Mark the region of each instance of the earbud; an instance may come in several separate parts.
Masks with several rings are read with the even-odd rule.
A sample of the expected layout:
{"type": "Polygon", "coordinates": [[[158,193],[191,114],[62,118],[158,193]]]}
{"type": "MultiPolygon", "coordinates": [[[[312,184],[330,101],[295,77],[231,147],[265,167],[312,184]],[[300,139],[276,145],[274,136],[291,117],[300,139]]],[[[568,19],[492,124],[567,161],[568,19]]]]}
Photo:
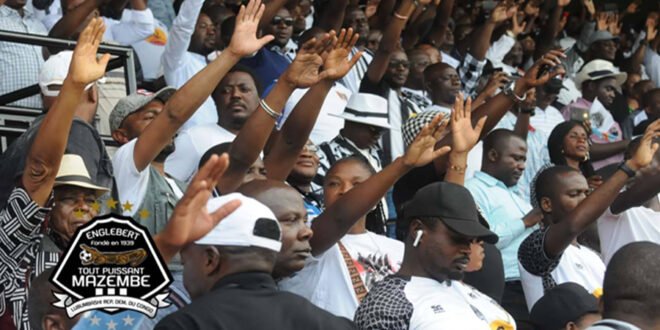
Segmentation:
{"type": "Polygon", "coordinates": [[[413,243],[413,247],[417,247],[418,246],[420,241],[423,234],[423,231],[421,230],[417,230],[415,239],[413,243]]]}

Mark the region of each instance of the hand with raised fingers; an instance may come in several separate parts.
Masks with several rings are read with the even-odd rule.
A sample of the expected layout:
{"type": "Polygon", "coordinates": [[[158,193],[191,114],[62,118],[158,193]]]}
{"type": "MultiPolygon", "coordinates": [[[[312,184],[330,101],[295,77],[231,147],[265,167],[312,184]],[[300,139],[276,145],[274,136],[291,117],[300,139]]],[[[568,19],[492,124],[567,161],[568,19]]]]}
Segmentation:
{"type": "Polygon", "coordinates": [[[482,93],[486,93],[489,97],[493,97],[499,88],[500,90],[510,82],[509,76],[503,71],[499,71],[490,76],[488,82],[482,93]]]}
{"type": "Polygon", "coordinates": [[[525,74],[519,81],[525,83],[527,88],[522,91],[525,92],[530,88],[545,84],[552,78],[558,75],[566,73],[564,69],[561,65],[561,58],[565,58],[566,56],[561,50],[552,50],[541,57],[525,74]]]}
{"type": "Polygon", "coordinates": [[[659,147],[657,140],[660,136],[660,119],[656,120],[648,126],[641,140],[640,144],[632,158],[625,162],[632,169],[636,171],[648,166],[652,161],[659,147]]]}
{"type": "Polygon", "coordinates": [[[583,0],[582,2],[585,7],[591,16],[592,18],[596,13],[596,11],[595,6],[593,0],[583,0]]]}
{"type": "Polygon", "coordinates": [[[487,116],[480,118],[475,127],[473,126],[471,117],[472,111],[472,101],[470,97],[464,102],[462,93],[458,94],[455,100],[454,107],[451,114],[452,149],[452,152],[461,153],[466,153],[470,151],[478,141],[487,118],[487,116]]]}
{"type": "Polygon", "coordinates": [[[498,24],[503,22],[511,18],[515,12],[515,10],[512,14],[511,9],[514,8],[518,8],[516,7],[507,7],[506,3],[502,2],[495,7],[491,13],[490,20],[493,23],[498,24]]]}
{"type": "MultiPolygon", "coordinates": [[[[334,80],[338,80],[342,78],[350,71],[360,58],[362,56],[362,52],[358,52],[355,56],[349,59],[351,50],[355,45],[359,38],[359,34],[355,33],[352,28],[341,30],[339,36],[334,40],[332,48],[327,53],[323,54],[323,72],[327,74],[325,79],[334,80]]],[[[333,35],[334,31],[330,33],[333,35]]]]}
{"type": "Polygon", "coordinates": [[[524,10],[526,16],[535,17],[539,15],[540,11],[540,7],[537,6],[534,2],[530,1],[525,5],[524,10]]]}
{"type": "Polygon", "coordinates": [[[515,14],[512,17],[512,25],[511,32],[515,35],[513,36],[517,36],[523,32],[524,32],[527,24],[528,23],[523,21],[522,24],[519,24],[518,16],[519,15],[515,14]]]}
{"type": "Polygon", "coordinates": [[[110,58],[110,54],[105,54],[98,58],[97,53],[105,31],[105,26],[102,18],[93,18],[80,34],[77,44],[73,52],[71,63],[68,74],[68,77],[72,83],[82,86],[85,86],[103,77],[110,58]]]}
{"type": "Polygon", "coordinates": [[[622,23],[619,22],[619,14],[617,13],[618,14],[611,15],[609,19],[608,20],[608,29],[611,34],[615,36],[619,36],[622,27],[622,23]]]}
{"type": "Polygon", "coordinates": [[[449,121],[444,120],[444,114],[439,114],[427,125],[423,128],[412,143],[411,143],[403,157],[404,166],[413,167],[420,167],[428,164],[435,159],[448,153],[451,149],[449,146],[447,146],[434,150],[435,144],[440,140],[448,133],[446,129],[449,121]]]}
{"type": "Polygon", "coordinates": [[[597,23],[597,30],[602,31],[607,30],[609,25],[608,22],[609,15],[605,12],[599,12],[597,15],[596,19],[597,23]]]}
{"type": "Polygon", "coordinates": [[[237,16],[234,31],[230,43],[226,50],[239,57],[247,56],[256,52],[268,43],[274,39],[273,35],[267,35],[257,39],[258,26],[265,9],[265,6],[261,0],[250,0],[248,4],[241,7],[237,16]]]}
{"type": "Polygon", "coordinates": [[[286,83],[295,88],[304,88],[312,86],[328,76],[328,72],[321,72],[320,68],[323,64],[323,54],[329,51],[332,46],[334,38],[327,32],[320,40],[314,38],[306,42],[299,51],[294,60],[281,77],[286,83]]]}
{"type": "Polygon", "coordinates": [[[217,210],[211,213],[208,212],[206,205],[218,181],[228,166],[228,156],[225,154],[220,157],[214,155],[207,161],[193,178],[182,198],[178,202],[170,219],[165,228],[159,235],[160,241],[165,243],[169,249],[179,249],[203,237],[217,225],[222,220],[238,208],[241,204],[239,200],[232,201],[224,205],[217,210]]]}

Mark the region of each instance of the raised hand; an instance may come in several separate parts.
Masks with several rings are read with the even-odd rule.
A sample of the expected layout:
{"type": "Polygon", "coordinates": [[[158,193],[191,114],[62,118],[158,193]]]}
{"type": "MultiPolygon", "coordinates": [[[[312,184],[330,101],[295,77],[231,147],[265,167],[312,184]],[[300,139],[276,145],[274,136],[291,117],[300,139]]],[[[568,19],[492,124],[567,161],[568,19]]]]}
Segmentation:
{"type": "Polygon", "coordinates": [[[230,43],[226,51],[229,51],[239,57],[243,57],[254,53],[260,49],[275,38],[271,35],[267,35],[257,39],[257,33],[259,22],[264,13],[265,7],[261,0],[250,0],[246,7],[242,5],[237,16],[234,31],[230,43]]]}
{"type": "Polygon", "coordinates": [[[435,144],[447,134],[446,129],[448,121],[443,121],[444,116],[443,114],[439,114],[427,125],[423,128],[409,147],[403,157],[403,161],[406,166],[413,167],[420,167],[430,163],[434,159],[448,153],[452,147],[446,146],[434,151],[435,144]]]}
{"type": "Polygon", "coordinates": [[[640,144],[632,158],[626,162],[631,169],[636,170],[642,169],[651,163],[658,149],[659,145],[655,140],[660,136],[660,119],[656,120],[648,126],[641,140],[640,144]]]}
{"type": "Polygon", "coordinates": [[[239,207],[241,202],[237,200],[231,201],[212,213],[208,212],[206,205],[218,181],[228,166],[228,157],[226,154],[220,157],[214,155],[207,161],[193,178],[182,198],[178,202],[166,227],[157,237],[156,241],[164,257],[174,255],[183,247],[201,238],[216,226],[221,220],[225,218],[239,207]]]}
{"type": "Polygon", "coordinates": [[[653,41],[656,38],[658,30],[657,29],[654,25],[647,25],[646,30],[647,31],[646,36],[646,40],[649,42],[653,41]]]}
{"type": "MultiPolygon", "coordinates": [[[[359,52],[349,60],[349,57],[351,50],[355,45],[359,38],[359,34],[355,33],[351,27],[348,30],[344,29],[341,30],[338,38],[333,43],[333,48],[321,56],[324,58],[323,67],[323,72],[326,73],[326,79],[335,80],[340,79],[346,75],[358,61],[362,55],[362,52],[359,52]]],[[[335,32],[332,30],[331,35],[335,32]]]]}
{"type": "Polygon", "coordinates": [[[611,15],[609,19],[608,20],[608,29],[612,35],[616,36],[619,35],[622,27],[622,23],[619,23],[619,14],[617,13],[618,14],[611,15]]]}
{"type": "Polygon", "coordinates": [[[593,18],[596,13],[595,6],[593,0],[583,0],[582,2],[585,7],[591,16],[593,18]]]}
{"type": "Polygon", "coordinates": [[[602,31],[607,30],[608,26],[608,20],[609,16],[608,13],[604,12],[599,12],[596,18],[597,24],[597,30],[602,31]]]}
{"type": "MultiPolygon", "coordinates": [[[[530,88],[545,84],[552,78],[565,72],[564,68],[560,66],[561,62],[560,58],[565,58],[566,56],[561,50],[552,50],[541,57],[525,74],[520,80],[525,83],[527,88],[530,88]],[[544,70],[540,70],[543,66],[544,70]]],[[[526,92],[525,88],[524,92],[526,92]]]]}
{"type": "Polygon", "coordinates": [[[511,18],[517,11],[517,6],[512,7],[508,8],[505,2],[502,2],[494,8],[491,14],[490,19],[491,22],[497,24],[501,23],[511,18]]]}
{"type": "Polygon", "coordinates": [[[460,153],[466,153],[470,151],[478,141],[487,118],[487,116],[480,118],[476,125],[473,128],[471,119],[472,105],[472,101],[470,97],[464,103],[462,93],[458,94],[455,100],[454,107],[451,114],[452,149],[453,152],[460,153]]]}
{"type": "Polygon", "coordinates": [[[100,59],[96,56],[105,31],[105,26],[102,18],[93,18],[81,33],[78,39],[78,42],[74,50],[68,76],[72,83],[85,86],[99,79],[104,75],[110,56],[109,54],[104,54],[100,59]]]}
{"type": "Polygon", "coordinates": [[[312,86],[322,79],[324,79],[328,76],[328,72],[320,72],[319,70],[323,62],[322,54],[330,49],[333,41],[331,35],[326,33],[320,41],[314,38],[306,42],[296,56],[294,60],[281,77],[291,86],[297,88],[304,88],[312,86]]]}
{"type": "Polygon", "coordinates": [[[563,7],[565,7],[569,5],[571,1],[572,0],[558,0],[558,6],[563,7]]]}
{"type": "Polygon", "coordinates": [[[525,30],[527,24],[528,23],[523,21],[522,24],[519,24],[518,19],[518,15],[516,14],[515,13],[512,17],[512,28],[511,30],[515,37],[516,36],[517,36],[525,30]]]}
{"type": "Polygon", "coordinates": [[[527,16],[534,17],[538,16],[540,12],[540,8],[531,1],[529,1],[526,5],[524,9],[525,15],[527,16]]]}
{"type": "Polygon", "coordinates": [[[493,97],[498,89],[502,89],[506,84],[510,82],[509,76],[503,71],[499,71],[490,76],[488,82],[482,93],[485,93],[489,97],[493,97]]]}

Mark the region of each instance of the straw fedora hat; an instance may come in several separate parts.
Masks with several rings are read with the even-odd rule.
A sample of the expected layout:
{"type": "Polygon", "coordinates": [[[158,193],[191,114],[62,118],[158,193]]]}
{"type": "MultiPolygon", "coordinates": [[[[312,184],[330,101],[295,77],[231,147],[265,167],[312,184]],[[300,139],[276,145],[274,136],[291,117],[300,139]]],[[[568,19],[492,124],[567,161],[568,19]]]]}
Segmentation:
{"type": "Polygon", "coordinates": [[[55,179],[54,187],[62,186],[66,185],[71,186],[75,186],[88,189],[95,190],[97,196],[100,196],[109,191],[107,188],[95,185],[92,181],[87,169],[81,156],[74,154],[65,154],[62,159],[57,175],[55,179]]]}

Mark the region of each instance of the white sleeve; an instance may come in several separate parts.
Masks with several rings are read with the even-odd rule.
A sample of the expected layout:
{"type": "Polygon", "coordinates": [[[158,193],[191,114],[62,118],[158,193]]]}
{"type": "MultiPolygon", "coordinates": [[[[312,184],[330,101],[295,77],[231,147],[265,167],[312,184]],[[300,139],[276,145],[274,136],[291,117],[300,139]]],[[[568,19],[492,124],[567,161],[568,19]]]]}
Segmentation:
{"type": "Polygon", "coordinates": [[[647,46],[644,59],[644,65],[646,69],[648,75],[654,83],[655,83],[656,87],[660,87],[660,55],[656,52],[651,49],[647,46]]]}
{"type": "Polygon", "coordinates": [[[125,9],[120,20],[109,28],[111,32],[113,41],[123,45],[131,45],[137,42],[145,39],[153,34],[156,28],[156,22],[150,9],[148,9],[141,11],[125,9]]]}
{"type": "Polygon", "coordinates": [[[186,52],[189,46],[191,37],[194,31],[196,22],[203,4],[203,0],[184,0],[181,6],[178,15],[174,20],[169,32],[169,38],[161,59],[165,72],[171,71],[175,71],[182,63],[183,56],[186,52]]]}
{"type": "Polygon", "coordinates": [[[119,148],[116,152],[112,160],[113,167],[119,198],[119,203],[122,204],[128,202],[133,205],[132,210],[128,211],[124,209],[124,215],[130,216],[136,213],[145,196],[149,180],[149,166],[140,172],[136,168],[134,160],[134,148],[138,139],[134,139],[119,148]]]}
{"type": "Polygon", "coordinates": [[[187,130],[182,132],[176,137],[174,142],[175,146],[175,151],[166,158],[165,165],[165,172],[171,176],[183,182],[189,182],[198,169],[198,164],[201,158],[202,154],[199,153],[196,146],[187,130]]]}
{"type": "Polygon", "coordinates": [[[508,52],[512,49],[515,44],[515,39],[511,37],[504,33],[498,40],[494,42],[488,50],[486,54],[486,58],[493,63],[501,63],[508,52]]]}

